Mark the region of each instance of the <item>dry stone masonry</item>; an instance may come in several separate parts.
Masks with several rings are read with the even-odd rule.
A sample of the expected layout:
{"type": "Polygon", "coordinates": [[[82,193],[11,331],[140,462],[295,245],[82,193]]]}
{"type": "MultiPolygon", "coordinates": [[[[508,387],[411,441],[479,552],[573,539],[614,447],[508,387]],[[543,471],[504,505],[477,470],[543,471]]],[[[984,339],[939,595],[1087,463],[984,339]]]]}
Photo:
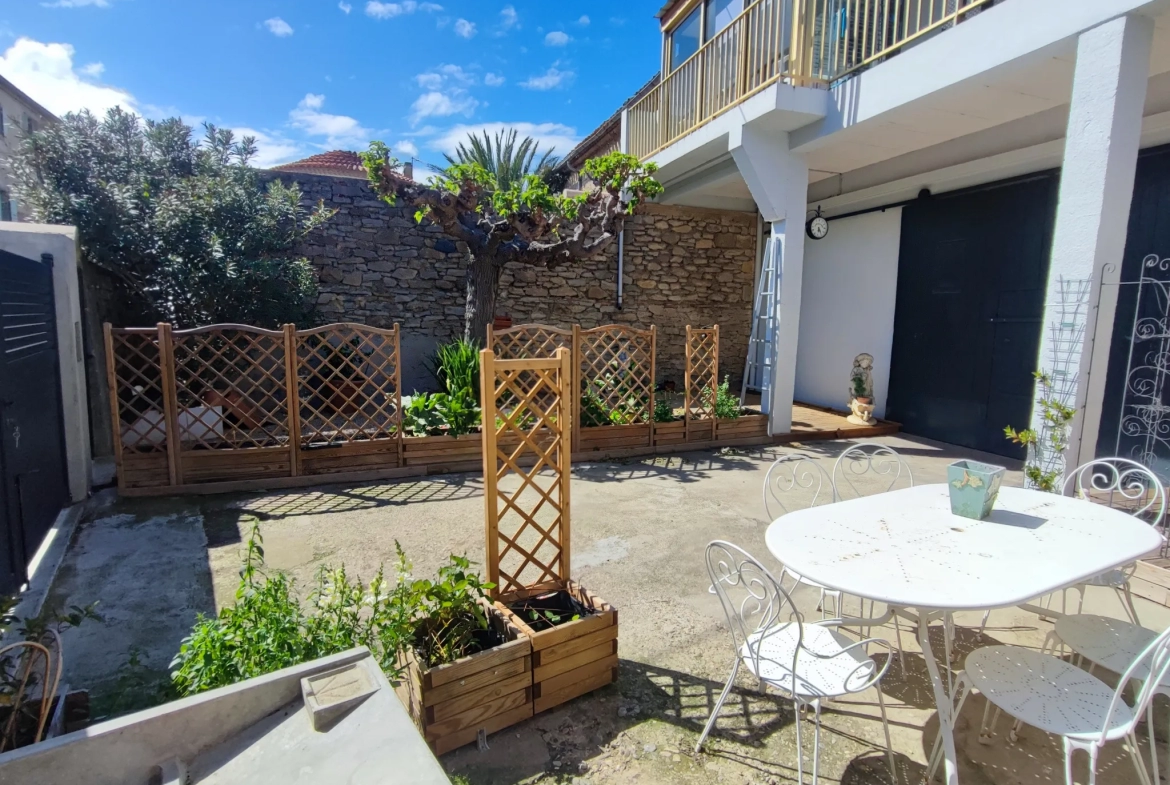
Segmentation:
{"type": "MultiPolygon", "coordinates": [[[[510,264],[502,273],[497,315],[511,316],[515,323],[537,322],[566,327],[576,322],[587,328],[612,322],[642,328],[658,325],[658,379],[682,382],[685,326],[721,325],[721,375],[730,374],[735,385],[741,376],[750,328],[752,284],[757,251],[756,218],[753,214],[650,204],[627,225],[623,305],[617,306],[617,243],[599,256],[550,270],[510,264]]],[[[307,205],[322,201],[339,212],[326,226],[305,240],[298,252],[310,259],[319,273],[318,321],[352,321],[386,328],[396,322],[403,327],[404,383],[407,389],[429,383],[421,363],[438,341],[448,340],[463,333],[464,256],[458,243],[434,226],[418,226],[409,207],[384,205],[361,180],[271,173],[289,183],[298,182],[307,205]]]]}

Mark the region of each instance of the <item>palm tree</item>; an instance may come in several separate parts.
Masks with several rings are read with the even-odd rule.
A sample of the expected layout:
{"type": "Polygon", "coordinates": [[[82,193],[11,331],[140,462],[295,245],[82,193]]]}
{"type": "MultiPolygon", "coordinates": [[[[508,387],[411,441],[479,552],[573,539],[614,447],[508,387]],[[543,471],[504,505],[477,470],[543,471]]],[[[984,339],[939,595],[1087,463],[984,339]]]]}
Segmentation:
{"type": "Polygon", "coordinates": [[[553,171],[561,162],[561,158],[555,155],[552,149],[540,151],[537,140],[527,136],[517,142],[518,134],[516,129],[497,131],[493,140],[484,129],[482,138],[473,133],[468,136],[468,146],[460,143],[454,156],[444,154],[450,165],[461,163],[478,163],[494,176],[499,188],[505,190],[528,174],[545,175],[553,171]]]}

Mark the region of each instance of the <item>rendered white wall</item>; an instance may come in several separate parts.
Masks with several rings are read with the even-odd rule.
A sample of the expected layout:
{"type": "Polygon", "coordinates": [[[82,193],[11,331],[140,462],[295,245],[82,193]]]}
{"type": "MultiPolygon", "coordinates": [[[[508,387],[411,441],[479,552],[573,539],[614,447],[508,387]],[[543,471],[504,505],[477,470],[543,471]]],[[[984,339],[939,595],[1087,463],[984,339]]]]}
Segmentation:
{"type": "Polygon", "coordinates": [[[884,418],[888,392],[896,294],[902,208],[894,208],[830,222],[830,234],[821,241],[806,241],[796,371],[796,400],[839,409],[846,409],[852,360],[862,352],[874,355],[875,415],[884,418]]]}
{"type": "Polygon", "coordinates": [[[81,327],[81,312],[78,267],[77,231],[74,227],[8,222],[0,222],[0,249],[27,258],[39,261],[45,252],[54,256],[53,282],[57,316],[56,325],[59,349],[66,456],[70,494],[74,502],[80,502],[88,496],[91,458],[89,434],[89,418],[81,327]]]}

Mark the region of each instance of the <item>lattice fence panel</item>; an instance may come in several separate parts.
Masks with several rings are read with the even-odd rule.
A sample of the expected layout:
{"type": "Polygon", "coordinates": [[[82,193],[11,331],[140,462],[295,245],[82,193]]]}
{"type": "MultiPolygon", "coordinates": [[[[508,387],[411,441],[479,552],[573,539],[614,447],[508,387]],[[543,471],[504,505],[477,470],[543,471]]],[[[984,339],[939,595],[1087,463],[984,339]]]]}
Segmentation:
{"type": "Polygon", "coordinates": [[[484,410],[484,465],[489,579],[498,585],[495,594],[507,594],[530,587],[565,581],[569,578],[570,529],[569,524],[569,482],[572,421],[570,403],[572,368],[569,349],[561,348],[554,358],[497,360],[490,350],[481,354],[481,382],[484,410]]]}
{"type": "Polygon", "coordinates": [[[163,377],[158,330],[151,328],[112,329],[107,330],[109,344],[107,358],[112,368],[111,379],[112,391],[117,407],[118,442],[125,451],[143,453],[164,453],[167,449],[163,377]]]}
{"type": "Polygon", "coordinates": [[[232,449],[287,445],[289,413],[287,403],[285,337],[283,332],[239,326],[215,326],[174,332],[175,377],[177,397],[178,431],[183,448],[232,449]]]}
{"type": "Polygon", "coordinates": [[[580,423],[585,427],[608,425],[651,424],[653,419],[656,332],[654,328],[644,331],[622,326],[611,325],[581,331],[578,355],[574,359],[580,370],[580,423]]]}
{"type": "Polygon", "coordinates": [[[715,438],[716,418],[716,401],[718,382],[718,358],[719,330],[717,325],[708,329],[695,329],[688,325],[686,329],[685,356],[684,399],[687,435],[700,431],[710,431],[711,439],[715,438]]]}
{"type": "Polygon", "coordinates": [[[311,330],[297,331],[295,335],[300,437],[303,445],[348,443],[381,439],[399,438],[401,429],[401,380],[399,327],[385,330],[353,324],[337,324],[311,330]]]}
{"type": "Polygon", "coordinates": [[[488,348],[492,350],[498,359],[513,359],[553,357],[557,349],[564,348],[572,350],[573,338],[573,331],[539,324],[530,324],[495,330],[489,326],[488,339],[488,348]]]}

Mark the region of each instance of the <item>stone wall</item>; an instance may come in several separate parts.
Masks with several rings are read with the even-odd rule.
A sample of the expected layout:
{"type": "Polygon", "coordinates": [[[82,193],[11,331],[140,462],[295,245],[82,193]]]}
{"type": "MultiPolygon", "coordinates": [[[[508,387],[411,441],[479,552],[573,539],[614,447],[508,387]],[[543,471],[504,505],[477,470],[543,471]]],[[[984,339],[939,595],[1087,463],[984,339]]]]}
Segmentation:
{"type": "MultiPolygon", "coordinates": [[[[649,204],[627,227],[623,305],[617,306],[617,243],[598,256],[550,271],[510,264],[502,274],[497,314],[511,316],[515,323],[538,322],[564,327],[576,322],[587,328],[615,322],[642,328],[657,325],[659,333],[657,358],[658,380],[674,380],[681,387],[684,369],[683,346],[686,326],[721,325],[721,375],[729,373],[735,385],[741,377],[750,328],[753,273],[756,254],[756,217],[752,214],[649,204]]],[[[320,271],[319,321],[352,321],[387,327],[396,322],[402,326],[404,386],[423,388],[431,382],[422,363],[437,343],[462,334],[464,258],[457,243],[433,226],[418,227],[408,207],[389,207],[375,198],[362,180],[281,174],[286,183],[299,182],[307,204],[321,200],[339,212],[326,226],[305,240],[298,252],[309,258],[320,271]]]]}

